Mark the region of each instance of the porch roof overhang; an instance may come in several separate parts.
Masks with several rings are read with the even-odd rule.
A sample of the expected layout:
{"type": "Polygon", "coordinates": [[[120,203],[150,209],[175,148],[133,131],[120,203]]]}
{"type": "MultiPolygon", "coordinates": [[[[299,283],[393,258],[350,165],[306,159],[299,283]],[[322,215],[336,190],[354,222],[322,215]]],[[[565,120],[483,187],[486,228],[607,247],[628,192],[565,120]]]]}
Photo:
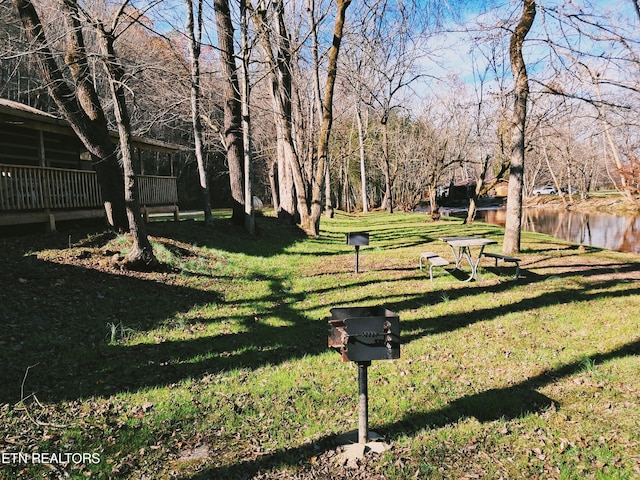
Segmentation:
{"type": "MultiPolygon", "coordinates": [[[[17,126],[23,126],[27,128],[76,137],[75,133],[70,125],[67,121],[52,114],[42,111],[21,103],[5,99],[0,98],[0,125],[5,124],[9,124],[17,126]]],[[[186,151],[190,149],[183,145],[165,142],[158,140],[136,136],[132,136],[133,146],[138,149],[148,151],[171,154],[177,151],[186,151]]],[[[119,137],[118,133],[114,131],[109,131],[110,135],[116,142],[119,137]]]]}

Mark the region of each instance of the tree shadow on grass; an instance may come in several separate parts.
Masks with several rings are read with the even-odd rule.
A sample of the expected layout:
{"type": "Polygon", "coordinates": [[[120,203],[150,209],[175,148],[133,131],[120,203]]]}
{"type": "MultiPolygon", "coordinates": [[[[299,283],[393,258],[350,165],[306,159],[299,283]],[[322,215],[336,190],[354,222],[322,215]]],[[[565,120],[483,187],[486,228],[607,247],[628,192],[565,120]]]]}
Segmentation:
{"type": "MultiPolygon", "coordinates": [[[[584,367],[585,357],[550,371],[547,371],[513,386],[488,390],[454,400],[439,410],[413,412],[396,422],[384,425],[374,426],[375,430],[391,440],[404,436],[411,436],[429,428],[439,428],[453,424],[465,418],[475,418],[481,422],[489,422],[501,419],[510,420],[545,411],[549,408],[562,408],[562,404],[536,391],[544,386],[579,373],[584,367]]],[[[275,452],[258,458],[220,467],[208,468],[192,475],[182,477],[183,479],[202,480],[213,478],[238,479],[250,478],[274,468],[281,468],[287,466],[313,470],[311,459],[322,452],[336,448],[340,434],[323,437],[315,442],[288,449],[282,449],[275,452]]],[[[640,354],[640,340],[627,344],[613,351],[589,356],[588,360],[598,364],[612,360],[640,354]]]]}
{"type": "MultiPolygon", "coordinates": [[[[107,273],[81,267],[41,261],[33,257],[24,257],[13,272],[7,272],[19,286],[10,290],[6,282],[0,282],[3,293],[3,308],[0,312],[0,362],[7,367],[0,370],[0,403],[14,403],[33,393],[41,401],[73,400],[95,395],[102,396],[149,387],[169,385],[188,378],[198,378],[207,374],[240,368],[255,368],[326,351],[326,324],[297,313],[293,305],[304,299],[304,294],[292,294],[283,287],[285,278],[261,278],[269,285],[269,292],[247,304],[227,301],[224,296],[214,291],[162,283],[162,277],[156,280],[107,273]],[[202,336],[189,330],[203,323],[225,323],[240,325],[240,331],[202,336]],[[131,333],[142,333],[166,326],[165,332],[159,331],[155,342],[130,344],[122,341],[131,333]],[[189,318],[180,324],[181,316],[200,306],[207,317],[189,318]],[[286,326],[276,326],[262,320],[266,317],[273,317],[285,322],[286,326]],[[217,305],[227,305],[225,311],[239,311],[233,316],[224,316],[217,305]],[[180,339],[165,338],[173,333],[184,334],[180,339]],[[250,311],[245,307],[256,304],[256,309],[250,311]]],[[[216,278],[203,277],[209,282],[215,286],[216,278]]]]}
{"type": "Polygon", "coordinates": [[[0,370],[0,403],[17,401],[33,392],[43,401],[70,399],[96,394],[107,394],[145,384],[138,379],[126,378],[119,366],[138,362],[137,360],[109,344],[109,340],[118,340],[133,332],[145,331],[161,325],[168,319],[195,306],[219,302],[223,299],[218,293],[182,287],[121,275],[113,275],[85,268],[40,261],[32,257],[26,257],[24,263],[32,265],[17,272],[6,272],[20,288],[0,284],[3,292],[0,337],[0,359],[5,367],[0,370]],[[112,370],[114,379],[105,373],[112,370]]]}
{"type": "Polygon", "coordinates": [[[580,373],[585,367],[585,361],[600,364],[611,360],[640,355],[640,341],[633,341],[609,352],[594,354],[564,365],[555,369],[546,371],[513,386],[500,389],[492,389],[455,400],[439,411],[433,412],[421,412],[408,414],[401,421],[380,427],[381,431],[387,433],[391,438],[406,435],[412,435],[425,428],[441,427],[463,418],[472,417],[482,422],[494,421],[500,419],[514,419],[536,412],[542,411],[553,405],[555,409],[563,407],[560,403],[541,394],[536,390],[564,378],[580,373]]]}
{"type": "MultiPolygon", "coordinates": [[[[405,322],[402,317],[402,312],[418,309],[428,305],[433,305],[446,301],[465,299],[473,306],[473,296],[496,294],[511,290],[514,286],[532,284],[544,280],[548,277],[531,275],[524,279],[488,285],[478,282],[470,282],[461,287],[443,290],[429,290],[405,296],[399,301],[396,294],[392,292],[387,295],[383,291],[373,299],[369,298],[360,302],[357,306],[382,306],[401,315],[401,330],[410,330],[411,334],[401,333],[401,340],[404,345],[422,337],[454,331],[481,322],[487,322],[502,316],[517,314],[550,306],[592,301],[595,294],[600,298],[620,298],[640,294],[640,288],[637,282],[632,280],[626,281],[614,278],[597,282],[593,284],[588,283],[580,288],[545,290],[538,296],[524,299],[516,303],[504,303],[496,299],[496,304],[481,308],[476,307],[463,314],[442,314],[434,317],[418,318],[405,322]]],[[[625,272],[638,271],[638,265],[617,264],[613,265],[594,266],[582,275],[586,277],[592,275],[596,276],[616,272],[624,278],[625,272]]],[[[329,296],[331,291],[366,286],[367,282],[363,281],[344,285],[338,285],[319,290],[313,293],[329,296]]],[[[398,279],[394,281],[411,281],[416,278],[430,283],[428,278],[419,274],[415,277],[398,279]]],[[[324,306],[328,309],[337,306],[353,306],[353,301],[338,305],[327,302],[324,306]]],[[[557,276],[574,276],[575,272],[568,271],[557,276]]],[[[468,278],[464,272],[460,272],[464,278],[468,278]]]]}
{"type": "MultiPolygon", "coordinates": [[[[189,272],[189,286],[180,285],[180,272],[153,272],[144,275],[133,272],[102,271],[94,268],[65,263],[59,259],[41,260],[33,253],[47,248],[55,256],[55,249],[65,249],[73,243],[83,257],[90,248],[101,248],[115,237],[109,233],[98,233],[77,242],[80,232],[3,240],[3,274],[0,278],[1,309],[0,314],[0,361],[4,366],[0,371],[0,403],[13,403],[33,394],[41,401],[73,400],[94,395],[102,396],[149,387],[166,385],[211,373],[238,368],[253,368],[270,363],[276,363],[326,351],[326,324],[299,314],[294,307],[305,296],[293,294],[283,287],[288,279],[275,277],[247,277],[267,284],[270,290],[262,297],[238,303],[228,301],[217,290],[219,276],[189,272]],[[244,327],[239,333],[217,334],[204,337],[188,334],[193,324],[229,321],[244,327]],[[156,343],[127,344],[121,341],[131,334],[146,332],[163,326],[171,333],[184,331],[183,339],[172,340],[159,335],[156,343]],[[261,320],[267,316],[273,316],[288,323],[286,327],[269,325],[261,320]],[[226,317],[218,314],[218,304],[243,312],[226,317]],[[192,309],[201,307],[207,318],[183,318],[192,309]],[[247,307],[255,303],[257,310],[250,312],[247,307]]],[[[179,238],[186,243],[232,245],[236,248],[267,255],[282,252],[296,237],[278,234],[274,240],[268,235],[260,241],[252,238],[234,239],[230,232],[212,234],[211,230],[192,222],[185,225],[159,225],[154,233],[179,238]]],[[[171,244],[164,246],[176,255],[186,255],[185,247],[171,244]]],[[[109,262],[107,257],[90,260],[109,262]]]]}
{"type": "MultiPolygon", "coordinates": [[[[43,401],[67,400],[171,384],[187,378],[197,378],[206,374],[237,368],[255,368],[326,351],[326,322],[317,318],[310,318],[297,308],[305,298],[305,293],[290,293],[283,285],[289,279],[274,277],[254,278],[268,284],[268,290],[263,296],[231,305],[216,289],[217,276],[192,274],[200,284],[198,288],[164,283],[162,273],[153,280],[143,277],[106,273],[94,269],[43,261],[29,254],[29,242],[25,241],[4,249],[5,260],[0,286],[3,307],[0,313],[0,361],[7,367],[0,370],[0,403],[15,402],[33,392],[43,401]],[[173,340],[158,337],[157,343],[126,344],[107,341],[109,335],[126,336],[128,331],[145,332],[165,325],[177,329],[189,329],[191,324],[226,321],[244,325],[242,332],[201,337],[185,335],[187,339],[173,340]],[[200,306],[209,306],[206,318],[194,318],[182,325],[171,324],[182,315],[200,306]],[[244,313],[225,318],[217,313],[217,304],[235,307],[244,313]],[[285,322],[286,326],[273,326],[261,320],[271,316],[285,322]],[[247,312],[245,307],[255,304],[255,311],[247,312]]],[[[579,290],[551,291],[515,304],[497,305],[475,310],[466,315],[449,315],[413,320],[410,325],[412,333],[402,337],[403,344],[427,335],[453,330],[500,316],[570,301],[588,301],[596,290],[599,295],[621,296],[639,293],[638,288],[602,293],[603,289],[620,284],[616,279],[579,290]]],[[[417,292],[398,301],[393,293],[362,301],[367,304],[375,303],[398,313],[442,301],[442,291],[430,290],[426,293],[417,292]]],[[[484,293],[505,291],[512,287],[512,281],[486,287],[480,283],[445,291],[449,300],[484,293]]],[[[332,303],[332,293],[354,288],[366,287],[370,282],[364,278],[351,278],[346,285],[340,283],[312,292],[327,299],[326,305],[315,305],[316,308],[344,306],[332,303]]],[[[613,270],[637,269],[637,265],[617,265],[592,266],[584,275],[594,275],[613,270]]],[[[49,237],[62,248],[68,243],[66,236],[49,237]]],[[[106,241],[96,236],[91,241],[98,245],[106,241]]],[[[282,241],[278,250],[288,242],[282,241]]]]}
{"type": "Polygon", "coordinates": [[[256,220],[256,235],[251,235],[246,232],[243,226],[237,225],[230,219],[215,219],[213,226],[207,226],[202,222],[191,220],[185,220],[178,222],[152,222],[147,225],[148,235],[162,236],[183,242],[191,245],[195,245],[254,256],[268,257],[280,254],[296,243],[307,239],[305,232],[297,226],[281,222],[276,218],[258,216],[256,220]]]}
{"type": "MultiPolygon", "coordinates": [[[[50,401],[81,398],[93,395],[106,395],[148,387],[165,385],[215,372],[240,368],[255,368],[326,351],[326,321],[308,317],[297,306],[305,300],[305,293],[292,293],[282,286],[288,279],[274,276],[254,278],[268,284],[268,291],[263,296],[231,304],[215,289],[219,276],[191,273],[201,285],[193,287],[164,283],[162,273],[154,279],[101,272],[94,269],[43,261],[30,254],[38,249],[26,241],[3,243],[4,264],[0,284],[2,307],[0,311],[0,361],[7,367],[0,370],[0,403],[15,402],[33,392],[42,400],[50,401]],[[129,331],[144,332],[163,326],[187,330],[192,324],[230,321],[245,326],[242,332],[173,340],[158,337],[157,343],[127,344],[107,341],[110,334],[117,340],[129,331]],[[200,306],[208,306],[206,318],[191,318],[183,325],[174,324],[182,315],[200,306]],[[225,318],[217,313],[217,304],[235,307],[244,313],[225,318]],[[287,324],[276,327],[261,320],[272,316],[287,324]],[[247,312],[245,307],[256,304],[255,311],[247,312]]],[[[476,310],[467,315],[450,315],[413,320],[411,326],[412,334],[402,337],[405,343],[429,334],[450,331],[499,316],[543,306],[590,299],[594,291],[613,286],[617,279],[578,291],[553,291],[517,304],[498,305],[476,310]]],[[[406,296],[400,301],[392,294],[363,299],[363,303],[382,305],[398,313],[442,301],[442,291],[429,291],[406,296]]],[[[197,225],[169,225],[157,230],[164,235],[174,234],[185,243],[217,242],[206,227],[197,225]]],[[[512,288],[512,281],[487,287],[479,283],[446,291],[448,298],[471,297],[477,293],[499,292],[512,288]]],[[[346,285],[340,283],[312,292],[327,299],[326,303],[313,308],[334,307],[332,293],[369,285],[369,280],[352,278],[346,285]]],[[[272,246],[263,246],[263,255],[283,251],[291,242],[291,238],[276,240],[272,246]]],[[[584,276],[614,269],[620,272],[638,265],[593,266],[584,276]]],[[[69,241],[66,235],[47,237],[47,248],[65,248],[69,241]]],[[[257,245],[255,239],[240,239],[235,246],[250,250],[257,245]]],[[[100,246],[108,239],[96,235],[83,246],[100,246]]],[[[603,294],[621,296],[639,292],[635,289],[603,294]]],[[[269,243],[270,237],[266,233],[262,243],[269,243]]],[[[222,242],[232,244],[232,236],[222,242]]]]}

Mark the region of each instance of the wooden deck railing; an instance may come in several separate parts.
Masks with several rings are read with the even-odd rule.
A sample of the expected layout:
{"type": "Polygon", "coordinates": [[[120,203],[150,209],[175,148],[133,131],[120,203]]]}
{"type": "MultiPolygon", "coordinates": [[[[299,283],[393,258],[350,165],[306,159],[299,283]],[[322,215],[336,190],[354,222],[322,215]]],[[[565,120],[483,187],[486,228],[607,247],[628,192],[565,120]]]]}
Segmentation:
{"type": "Polygon", "coordinates": [[[102,206],[101,196],[96,174],[94,172],[51,168],[8,165],[0,165],[0,210],[70,209],[75,208],[93,208],[102,206]]]}
{"type": "Polygon", "coordinates": [[[137,179],[138,187],[138,196],[140,205],[145,206],[167,205],[178,204],[177,180],[176,177],[142,175],[138,175],[137,179]]]}
{"type": "MultiPolygon", "coordinates": [[[[95,172],[52,168],[0,164],[0,211],[19,211],[28,210],[101,208],[102,204],[100,189],[95,172]]],[[[176,177],[138,176],[138,188],[140,204],[145,206],[162,205],[172,205],[178,202],[176,177]]]]}

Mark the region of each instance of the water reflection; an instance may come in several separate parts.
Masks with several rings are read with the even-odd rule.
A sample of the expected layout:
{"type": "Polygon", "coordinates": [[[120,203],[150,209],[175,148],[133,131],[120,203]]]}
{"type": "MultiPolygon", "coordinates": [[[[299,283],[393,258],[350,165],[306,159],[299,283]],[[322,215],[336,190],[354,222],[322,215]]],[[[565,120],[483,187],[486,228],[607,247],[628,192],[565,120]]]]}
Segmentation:
{"type": "MultiPolygon", "coordinates": [[[[591,246],[634,253],[640,253],[640,217],[630,217],[601,213],[584,213],[561,210],[548,210],[537,208],[531,208],[523,210],[523,230],[548,234],[557,238],[591,246]]],[[[479,210],[475,219],[500,226],[505,226],[505,209],[494,209],[492,210],[479,210]]]]}

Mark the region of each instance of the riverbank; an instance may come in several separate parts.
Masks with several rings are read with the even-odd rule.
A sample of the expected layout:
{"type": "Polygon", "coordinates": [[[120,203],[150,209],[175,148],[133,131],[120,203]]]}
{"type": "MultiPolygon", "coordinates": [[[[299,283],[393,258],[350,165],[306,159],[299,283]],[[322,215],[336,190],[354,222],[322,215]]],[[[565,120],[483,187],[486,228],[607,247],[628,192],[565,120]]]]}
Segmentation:
{"type": "Polygon", "coordinates": [[[620,194],[615,193],[595,194],[585,199],[575,196],[571,199],[554,195],[544,195],[528,197],[523,200],[524,207],[537,207],[566,209],[581,212],[598,212],[634,216],[640,215],[640,198],[636,199],[636,203],[631,203],[625,200],[620,194]]]}
{"type": "MultiPolygon", "coordinates": [[[[578,195],[573,195],[570,199],[568,195],[562,197],[558,195],[538,195],[523,198],[523,206],[529,208],[564,209],[583,213],[594,212],[608,213],[617,215],[640,216],[640,197],[636,197],[636,203],[629,202],[618,192],[591,193],[587,198],[582,198],[578,195]]],[[[506,206],[506,198],[500,197],[483,197],[478,202],[478,208],[483,209],[501,208],[506,206]]],[[[448,211],[467,211],[468,203],[459,203],[442,203],[441,208],[448,211]]],[[[421,211],[428,211],[427,208],[421,211]]]]}

